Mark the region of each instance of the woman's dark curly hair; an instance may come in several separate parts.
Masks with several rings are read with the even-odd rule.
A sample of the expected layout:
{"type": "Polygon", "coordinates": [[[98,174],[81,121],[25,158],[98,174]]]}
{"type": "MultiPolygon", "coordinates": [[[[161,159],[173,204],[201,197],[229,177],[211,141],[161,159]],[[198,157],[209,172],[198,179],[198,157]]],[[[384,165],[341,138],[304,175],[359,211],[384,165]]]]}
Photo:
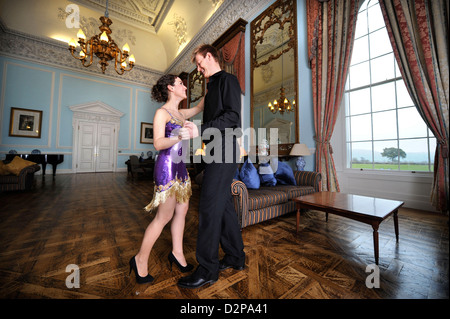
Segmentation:
{"type": "Polygon", "coordinates": [[[167,75],[162,76],[153,87],[152,90],[151,95],[153,99],[157,102],[165,102],[167,101],[169,96],[168,85],[174,85],[177,77],[176,75],[169,74],[165,74],[167,75]]]}

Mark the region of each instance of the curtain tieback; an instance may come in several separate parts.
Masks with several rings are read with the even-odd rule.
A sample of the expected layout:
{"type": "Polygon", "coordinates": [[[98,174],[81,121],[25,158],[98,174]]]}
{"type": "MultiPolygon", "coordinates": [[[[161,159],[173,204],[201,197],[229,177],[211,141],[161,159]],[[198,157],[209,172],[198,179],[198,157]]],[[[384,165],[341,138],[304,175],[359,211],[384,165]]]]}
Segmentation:
{"type": "Polygon", "coordinates": [[[319,144],[326,146],[328,146],[330,151],[330,154],[333,154],[333,149],[331,144],[330,141],[324,141],[320,140],[315,137],[313,138],[316,143],[319,144]]]}
{"type": "Polygon", "coordinates": [[[448,144],[447,140],[443,139],[445,140],[438,140],[438,143],[441,149],[441,152],[444,159],[448,158],[448,144]]]}

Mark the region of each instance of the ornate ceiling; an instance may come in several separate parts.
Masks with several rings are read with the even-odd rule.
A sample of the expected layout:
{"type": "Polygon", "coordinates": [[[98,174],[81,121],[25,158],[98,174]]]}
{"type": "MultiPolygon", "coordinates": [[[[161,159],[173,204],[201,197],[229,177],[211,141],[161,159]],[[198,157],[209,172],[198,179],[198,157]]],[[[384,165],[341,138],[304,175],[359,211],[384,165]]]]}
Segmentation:
{"type": "MultiPolygon", "coordinates": [[[[136,58],[136,64],[156,71],[165,72],[180,52],[199,31],[212,15],[219,9],[223,2],[229,2],[233,0],[109,0],[108,5],[109,16],[113,22],[111,26],[112,32],[111,36],[121,48],[127,42],[136,58]]],[[[80,27],[89,39],[93,34],[99,34],[100,16],[105,16],[106,0],[0,0],[0,23],[6,30],[41,38],[49,38],[63,42],[68,43],[71,38],[75,38],[80,27]],[[78,14],[79,28],[74,26],[75,10],[78,14]]]]}
{"type": "MultiPolygon", "coordinates": [[[[136,63],[132,71],[120,76],[111,68],[106,70],[106,75],[146,85],[155,81],[164,73],[178,74],[182,72],[188,72],[194,68],[190,56],[193,49],[203,43],[212,43],[217,39],[234,23],[240,18],[250,21],[275,0],[109,0],[108,7],[109,17],[113,20],[111,36],[120,48],[125,42],[129,44],[131,53],[135,55],[136,63]]],[[[99,18],[105,14],[106,0],[0,0],[0,54],[8,56],[21,58],[49,65],[95,73],[101,75],[102,71],[97,63],[88,68],[83,67],[80,62],[72,57],[68,49],[68,43],[71,38],[76,38],[80,27],[88,38],[101,32],[98,28],[101,24],[99,18]],[[79,16],[75,19],[73,7],[77,8],[79,16]],[[73,25],[75,20],[80,22],[78,26],[73,25]]]]}
{"type": "MultiPolygon", "coordinates": [[[[111,16],[115,16],[125,22],[136,27],[140,27],[147,31],[157,32],[159,28],[164,20],[174,1],[175,0],[110,0],[108,6],[108,10],[111,16]]],[[[73,0],[74,3],[93,9],[100,12],[105,12],[105,0],[73,0]]]]}

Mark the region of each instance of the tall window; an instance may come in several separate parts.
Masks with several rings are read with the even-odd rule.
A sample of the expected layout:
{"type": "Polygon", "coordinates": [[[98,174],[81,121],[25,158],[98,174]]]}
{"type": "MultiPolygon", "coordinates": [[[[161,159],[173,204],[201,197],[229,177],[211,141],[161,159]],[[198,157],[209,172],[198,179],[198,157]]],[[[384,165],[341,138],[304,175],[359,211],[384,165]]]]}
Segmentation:
{"type": "Polygon", "coordinates": [[[347,167],[357,169],[365,169],[407,171],[433,171],[434,152],[436,145],[436,140],[418,113],[408,93],[395,59],[378,1],[366,0],[361,7],[358,15],[354,45],[345,94],[346,139],[347,151],[347,167]]]}

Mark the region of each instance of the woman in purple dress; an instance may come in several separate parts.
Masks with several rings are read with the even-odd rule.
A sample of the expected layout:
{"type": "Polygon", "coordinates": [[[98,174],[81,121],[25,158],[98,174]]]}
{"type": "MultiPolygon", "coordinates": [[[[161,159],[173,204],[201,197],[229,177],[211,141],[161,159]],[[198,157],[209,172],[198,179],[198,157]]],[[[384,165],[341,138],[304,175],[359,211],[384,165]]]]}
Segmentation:
{"type": "Polygon", "coordinates": [[[182,100],[186,99],[186,88],[181,79],[174,75],[167,74],[160,78],[152,89],[152,98],[158,102],[166,102],[163,106],[156,111],[153,123],[154,148],[159,151],[154,170],[154,179],[155,185],[153,199],[144,209],[148,211],[156,210],[156,215],[147,228],[139,252],[130,259],[130,274],[133,269],[138,283],[150,283],[154,279],[148,272],[148,261],[152,247],[160,235],[165,225],[171,220],[172,250],[168,257],[170,268],[174,262],[183,273],[192,270],[193,266],[187,263],[183,251],[183,236],[186,216],[189,205],[189,199],[192,193],[191,188],[191,182],[185,164],[182,160],[182,151],[183,141],[198,136],[198,130],[194,123],[186,120],[202,111],[204,104],[203,100],[195,107],[188,109],[182,109],[178,110],[178,106],[182,100]]]}

